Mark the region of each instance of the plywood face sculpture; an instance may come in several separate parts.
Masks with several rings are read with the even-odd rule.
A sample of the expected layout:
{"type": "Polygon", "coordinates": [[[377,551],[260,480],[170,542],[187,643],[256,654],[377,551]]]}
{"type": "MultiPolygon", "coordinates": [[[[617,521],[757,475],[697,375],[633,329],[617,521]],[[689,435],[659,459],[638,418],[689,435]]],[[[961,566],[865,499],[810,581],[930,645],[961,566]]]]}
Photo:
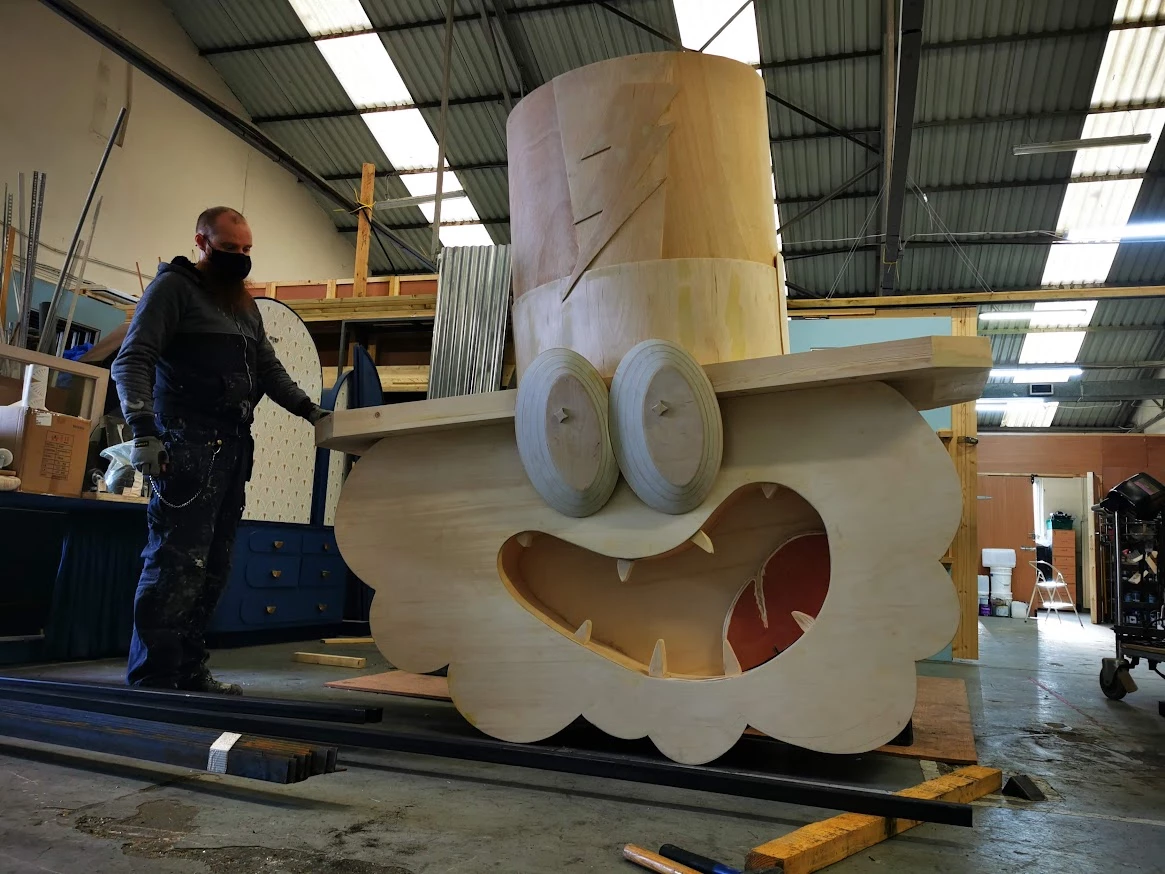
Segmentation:
{"type": "Polygon", "coordinates": [[[335,525],[340,547],[351,569],[376,590],[370,621],[378,646],[394,666],[418,673],[449,667],[450,693],[464,716],[489,735],[521,743],[547,738],[581,716],[618,738],[650,737],[664,754],[683,763],[709,762],[730,748],[749,725],[778,739],[819,751],[849,753],[873,749],[895,736],[912,716],[916,662],[949,643],[957,623],[956,594],[940,561],[959,523],[960,486],[944,446],[916,411],[977,397],[991,362],[985,339],[937,337],[785,356],[761,84],[752,69],[721,58],[660,54],[620,59],[571,72],[530,94],[509,121],[515,283],[515,342],[521,375],[518,390],[338,413],[319,428],[320,444],[361,455],[342,491],[335,525]]]}

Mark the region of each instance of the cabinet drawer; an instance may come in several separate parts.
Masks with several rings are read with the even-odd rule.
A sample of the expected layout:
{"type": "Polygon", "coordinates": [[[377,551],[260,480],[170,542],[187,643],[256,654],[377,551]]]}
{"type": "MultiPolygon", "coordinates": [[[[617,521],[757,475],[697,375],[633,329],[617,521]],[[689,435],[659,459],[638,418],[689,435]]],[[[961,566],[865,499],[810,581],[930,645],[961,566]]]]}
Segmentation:
{"type": "Polygon", "coordinates": [[[303,533],[302,539],[302,553],[307,554],[340,555],[333,530],[316,530],[303,533]]]}
{"type": "Polygon", "coordinates": [[[346,566],[341,558],[322,555],[306,555],[301,559],[300,580],[300,586],[319,586],[342,585],[346,576],[346,566]]]}
{"type": "Polygon", "coordinates": [[[238,617],[245,626],[303,625],[322,624],[338,621],[342,618],[342,591],[323,589],[319,590],[274,591],[267,593],[250,593],[241,600],[238,617]]]}
{"type": "Polygon", "coordinates": [[[300,563],[301,559],[294,555],[271,555],[267,556],[252,556],[247,559],[245,570],[245,578],[248,586],[254,588],[292,588],[299,585],[300,563]]]}
{"type": "Polygon", "coordinates": [[[297,554],[301,552],[301,541],[302,535],[298,532],[262,528],[250,532],[247,539],[247,549],[253,553],[297,554]]]}

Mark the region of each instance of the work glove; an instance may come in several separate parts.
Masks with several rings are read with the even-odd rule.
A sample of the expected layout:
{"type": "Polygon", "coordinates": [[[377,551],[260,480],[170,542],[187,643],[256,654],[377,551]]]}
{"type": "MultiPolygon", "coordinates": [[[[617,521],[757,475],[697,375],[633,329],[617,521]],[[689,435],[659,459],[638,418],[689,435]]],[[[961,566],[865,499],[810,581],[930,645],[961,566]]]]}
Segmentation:
{"type": "Polygon", "coordinates": [[[158,477],[164,474],[169,460],[168,453],[159,437],[155,436],[144,436],[135,438],[130,455],[130,461],[134,469],[149,477],[158,477]]]}
{"type": "Polygon", "coordinates": [[[331,415],[331,412],[317,405],[315,405],[311,411],[305,417],[310,424],[314,425],[331,415]]]}

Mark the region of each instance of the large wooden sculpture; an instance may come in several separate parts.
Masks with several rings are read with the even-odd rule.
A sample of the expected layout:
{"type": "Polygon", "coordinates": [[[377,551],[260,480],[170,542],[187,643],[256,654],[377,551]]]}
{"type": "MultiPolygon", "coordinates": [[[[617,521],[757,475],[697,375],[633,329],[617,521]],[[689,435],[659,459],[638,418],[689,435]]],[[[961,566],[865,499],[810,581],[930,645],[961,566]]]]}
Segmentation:
{"type": "Polygon", "coordinates": [[[722,755],[749,725],[787,742],[826,752],[865,752],[893,738],[910,718],[915,698],[914,662],[943,648],[958,624],[954,590],[940,561],[959,523],[961,490],[946,451],[917,411],[975,398],[985,379],[991,356],[983,339],[939,337],[788,355],[777,270],[762,86],[754,71],[732,61],[689,53],[630,57],[573,71],[536,90],[516,107],[509,122],[518,390],[337,413],[318,428],[320,444],[361,455],[342,491],[335,525],[340,548],[351,568],[374,589],[372,632],[388,660],[405,671],[428,672],[447,666],[454,704],[481,731],[511,741],[536,741],[556,733],[580,715],[615,737],[648,737],[673,760],[698,764],[722,755]]]}

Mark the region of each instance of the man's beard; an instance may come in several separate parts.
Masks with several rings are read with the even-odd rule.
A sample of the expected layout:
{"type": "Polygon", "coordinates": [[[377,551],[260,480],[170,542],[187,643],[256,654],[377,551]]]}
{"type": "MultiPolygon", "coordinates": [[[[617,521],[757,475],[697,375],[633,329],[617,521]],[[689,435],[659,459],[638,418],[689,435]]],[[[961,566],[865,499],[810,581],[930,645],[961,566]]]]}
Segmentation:
{"type": "Polygon", "coordinates": [[[239,315],[254,307],[254,302],[246,288],[245,281],[241,280],[225,280],[217,279],[212,276],[206,276],[204,280],[204,286],[207,292],[219,308],[232,315],[239,315]]]}

